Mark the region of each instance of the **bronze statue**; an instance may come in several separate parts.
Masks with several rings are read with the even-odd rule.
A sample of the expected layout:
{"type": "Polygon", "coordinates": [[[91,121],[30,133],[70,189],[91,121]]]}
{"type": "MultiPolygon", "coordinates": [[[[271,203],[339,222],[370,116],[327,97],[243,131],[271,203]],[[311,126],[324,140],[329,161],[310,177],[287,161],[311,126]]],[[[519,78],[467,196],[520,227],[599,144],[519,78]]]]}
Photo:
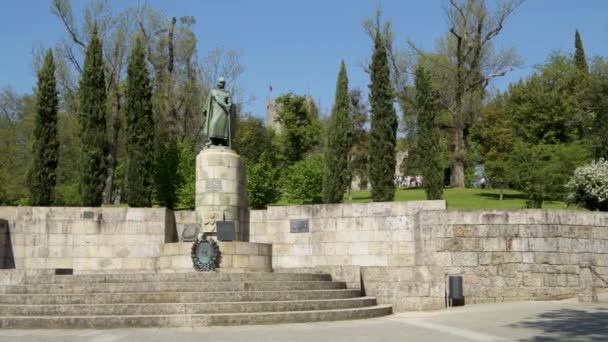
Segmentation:
{"type": "Polygon", "coordinates": [[[205,147],[216,146],[224,146],[231,147],[233,131],[234,131],[233,120],[232,121],[234,107],[231,100],[231,94],[225,88],[225,81],[223,77],[220,77],[216,89],[212,89],[207,100],[207,106],[204,112],[205,116],[205,120],[203,128],[205,143],[205,147]]]}

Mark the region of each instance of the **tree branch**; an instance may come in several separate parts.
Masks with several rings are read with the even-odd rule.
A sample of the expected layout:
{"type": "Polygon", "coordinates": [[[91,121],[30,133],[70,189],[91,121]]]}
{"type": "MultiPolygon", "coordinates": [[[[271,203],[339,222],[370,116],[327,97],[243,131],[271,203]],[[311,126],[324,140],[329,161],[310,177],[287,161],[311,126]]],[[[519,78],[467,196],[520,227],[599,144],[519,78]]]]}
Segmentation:
{"type": "Polygon", "coordinates": [[[503,6],[502,10],[497,16],[496,24],[495,28],[491,30],[487,33],[482,41],[482,46],[499,34],[503,27],[504,23],[508,18],[517,8],[523,4],[524,0],[515,0],[509,2],[503,6]]]}
{"type": "Polygon", "coordinates": [[[55,15],[61,20],[68,32],[73,42],[80,46],[84,49],[86,49],[86,44],[79,38],[76,30],[73,26],[71,8],[69,2],[60,0],[54,0],[51,8],[51,12],[55,15]]]}
{"type": "Polygon", "coordinates": [[[77,58],[76,57],[72,48],[68,48],[64,49],[64,56],[72,63],[79,73],[81,73],[84,71],[83,70],[79,63],[77,58]]]}

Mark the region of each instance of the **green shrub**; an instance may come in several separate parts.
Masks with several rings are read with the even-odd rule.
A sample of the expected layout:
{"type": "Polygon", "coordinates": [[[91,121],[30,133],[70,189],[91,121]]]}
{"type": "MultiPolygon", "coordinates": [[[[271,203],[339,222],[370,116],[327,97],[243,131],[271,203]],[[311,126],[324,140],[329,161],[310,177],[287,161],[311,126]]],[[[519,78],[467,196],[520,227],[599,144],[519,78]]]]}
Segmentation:
{"type": "Polygon", "coordinates": [[[298,162],[289,167],[283,183],[284,187],[284,196],[287,201],[292,204],[316,204],[322,202],[322,191],[324,168],[324,160],[323,155],[319,154],[298,162]]]}
{"type": "Polygon", "coordinates": [[[277,201],[281,197],[280,180],[280,171],[273,163],[263,160],[250,166],[247,171],[248,196],[249,206],[253,209],[265,209],[268,205],[277,201]]]}
{"type": "Polygon", "coordinates": [[[192,143],[186,141],[178,143],[178,164],[177,173],[179,180],[177,188],[177,208],[184,210],[193,210],[195,207],[195,176],[196,154],[196,149],[193,143],[192,143]]]}
{"type": "Polygon", "coordinates": [[[64,183],[56,185],[55,194],[55,204],[59,206],[79,206],[81,202],[79,188],[79,184],[76,182],[71,182],[69,183],[64,183]]]}
{"type": "Polygon", "coordinates": [[[519,142],[514,145],[513,153],[509,156],[509,165],[511,181],[518,189],[525,193],[527,199],[526,203],[528,208],[541,208],[544,200],[563,200],[567,193],[566,184],[576,168],[587,161],[588,152],[583,146],[575,144],[548,144],[532,145],[519,142]]]}
{"type": "Polygon", "coordinates": [[[180,152],[177,144],[163,136],[158,138],[155,151],[154,187],[153,192],[154,204],[171,209],[176,207],[178,200],[177,190],[180,185],[180,178],[178,172],[180,152]]]}

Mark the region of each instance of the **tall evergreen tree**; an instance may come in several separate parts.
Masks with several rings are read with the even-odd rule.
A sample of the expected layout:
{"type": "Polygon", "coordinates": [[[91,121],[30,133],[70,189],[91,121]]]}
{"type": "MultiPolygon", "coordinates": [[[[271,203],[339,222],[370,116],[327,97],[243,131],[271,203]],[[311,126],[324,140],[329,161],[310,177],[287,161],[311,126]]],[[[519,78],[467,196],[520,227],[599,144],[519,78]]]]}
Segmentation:
{"type": "Polygon", "coordinates": [[[52,52],[49,48],[45,56],[43,65],[38,74],[38,80],[36,96],[36,113],[34,133],[34,139],[32,147],[33,162],[29,171],[29,182],[30,204],[36,206],[45,206],[52,205],[54,201],[54,190],[56,183],[56,170],[58,162],[59,150],[59,145],[57,128],[58,96],[55,73],[55,66],[52,52]]]}
{"type": "Polygon", "coordinates": [[[589,72],[588,64],[587,63],[585,54],[582,41],[580,34],[578,30],[576,30],[575,33],[575,48],[574,61],[577,68],[586,74],[589,72]]]}
{"type": "Polygon", "coordinates": [[[608,160],[608,60],[601,58],[595,58],[592,65],[591,70],[589,97],[590,99],[591,107],[595,113],[595,117],[592,130],[594,138],[593,147],[595,159],[603,158],[608,160]]]}
{"type": "Polygon", "coordinates": [[[417,167],[421,174],[424,180],[424,186],[427,200],[442,199],[443,187],[444,169],[442,163],[443,150],[441,140],[441,132],[439,128],[439,110],[438,93],[431,82],[430,74],[422,66],[418,66],[415,72],[415,87],[416,91],[415,102],[415,109],[418,115],[417,123],[416,142],[413,153],[417,154],[417,167]]]}
{"type": "Polygon", "coordinates": [[[371,124],[370,136],[369,177],[371,185],[371,194],[373,201],[393,201],[395,192],[395,186],[394,182],[396,162],[396,135],[398,124],[396,113],[393,104],[393,91],[391,82],[386,49],[381,35],[378,31],[375,36],[374,49],[370,70],[371,82],[370,86],[371,124]]]}
{"type": "Polygon", "coordinates": [[[107,149],[106,122],[106,97],[104,68],[102,50],[102,44],[98,36],[97,28],[95,24],[86,52],[85,60],[80,82],[78,97],[78,105],[81,147],[80,174],[80,190],[82,206],[99,206],[102,202],[102,192],[104,188],[107,171],[106,153],[107,149]]]}
{"type": "Polygon", "coordinates": [[[305,159],[307,153],[309,153],[319,145],[321,133],[321,125],[317,116],[316,108],[310,99],[304,96],[299,96],[292,93],[288,93],[276,98],[275,102],[278,108],[277,119],[281,126],[280,132],[275,136],[275,141],[279,151],[279,158],[284,166],[289,166],[301,160],[305,159]]]}
{"type": "Polygon", "coordinates": [[[127,178],[127,200],[130,207],[151,207],[151,200],[154,160],[154,128],[152,106],[152,93],[151,82],[142,45],[142,38],[138,36],[130,56],[127,70],[125,111],[126,121],[127,178]]]}
{"type": "Polygon", "coordinates": [[[179,173],[180,150],[173,134],[172,134],[162,127],[156,131],[154,167],[154,191],[155,201],[160,205],[170,209],[174,209],[179,201],[178,194],[179,189],[183,184],[183,180],[179,173]]]}
{"type": "Polygon", "coordinates": [[[335,101],[327,128],[326,140],[325,163],[322,198],[324,203],[340,203],[347,188],[350,177],[348,175],[348,157],[351,145],[351,132],[352,124],[350,118],[350,101],[348,91],[348,81],[346,69],[344,62],[342,60],[336,86],[335,101]]]}
{"type": "Polygon", "coordinates": [[[351,178],[348,180],[349,190],[349,196],[352,196],[352,184],[353,180],[358,181],[357,188],[367,188],[368,180],[368,166],[369,132],[365,125],[368,123],[368,109],[362,97],[362,92],[358,87],[349,91],[350,105],[350,119],[352,123],[351,143],[351,147],[349,155],[349,167],[348,176],[351,178]]]}

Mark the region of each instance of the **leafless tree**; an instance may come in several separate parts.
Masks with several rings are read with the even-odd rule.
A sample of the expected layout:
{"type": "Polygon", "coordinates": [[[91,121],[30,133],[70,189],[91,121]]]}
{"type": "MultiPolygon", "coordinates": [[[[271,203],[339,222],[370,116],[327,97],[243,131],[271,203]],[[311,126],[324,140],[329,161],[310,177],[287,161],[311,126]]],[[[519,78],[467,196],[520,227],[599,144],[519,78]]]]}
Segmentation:
{"type": "Polygon", "coordinates": [[[241,62],[241,53],[237,50],[220,47],[217,47],[210,50],[203,60],[203,83],[208,86],[214,86],[219,77],[224,77],[231,93],[232,93],[234,98],[240,98],[241,94],[241,89],[239,88],[238,79],[246,70],[244,66],[241,62]]]}
{"type": "Polygon", "coordinates": [[[464,176],[468,153],[467,141],[470,129],[475,119],[479,114],[486,89],[491,80],[505,75],[520,65],[522,61],[514,49],[510,48],[497,51],[492,44],[502,31],[507,21],[524,0],[498,0],[494,11],[490,11],[485,0],[446,0],[444,10],[449,28],[448,37],[439,41],[436,53],[427,53],[417,48],[413,43],[409,42],[410,48],[417,54],[419,63],[431,64],[434,69],[433,73],[439,80],[443,106],[451,118],[444,128],[449,134],[451,158],[450,167],[450,186],[455,187],[465,187],[464,176]]]}
{"type": "Polygon", "coordinates": [[[76,95],[78,79],[81,72],[84,55],[92,27],[96,24],[103,44],[104,62],[106,70],[106,92],[108,96],[108,106],[109,110],[108,123],[108,172],[102,198],[104,204],[112,203],[112,196],[118,150],[119,136],[121,125],[121,96],[120,83],[124,78],[130,41],[135,28],[133,18],[135,13],[131,8],[118,13],[113,13],[107,1],[92,1],[85,7],[81,20],[75,19],[70,0],[54,0],[51,7],[51,11],[63,24],[68,36],[59,42],[55,49],[58,56],[58,81],[65,107],[72,112],[76,111],[76,95]]]}

